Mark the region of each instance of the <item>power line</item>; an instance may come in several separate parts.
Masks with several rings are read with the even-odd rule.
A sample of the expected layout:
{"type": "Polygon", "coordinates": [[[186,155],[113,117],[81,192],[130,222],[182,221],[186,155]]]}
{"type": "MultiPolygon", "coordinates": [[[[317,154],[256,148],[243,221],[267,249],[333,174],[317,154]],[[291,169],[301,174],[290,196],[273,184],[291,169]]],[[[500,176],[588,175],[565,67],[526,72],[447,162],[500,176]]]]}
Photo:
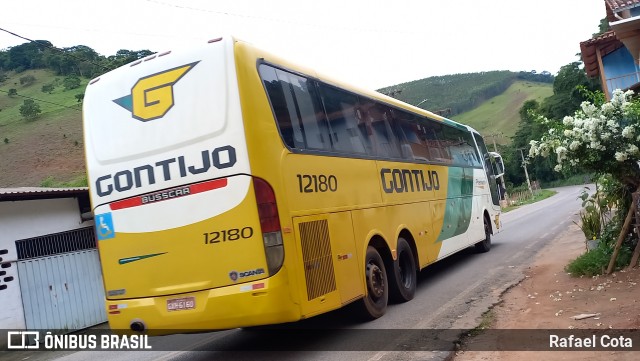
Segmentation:
{"type": "MultiPolygon", "coordinates": [[[[253,19],[267,21],[277,23],[284,23],[311,28],[317,28],[322,30],[326,29],[326,24],[321,23],[305,22],[294,21],[289,19],[278,19],[261,16],[241,14],[229,12],[213,10],[182,5],[169,3],[158,0],[145,0],[145,1],[168,7],[172,7],[185,10],[229,16],[240,18],[253,19]]],[[[409,34],[423,35],[425,33],[414,31],[410,31],[398,30],[387,27],[366,28],[349,26],[337,26],[331,25],[334,29],[338,28],[347,31],[356,31],[378,33],[386,33],[409,34]]]]}

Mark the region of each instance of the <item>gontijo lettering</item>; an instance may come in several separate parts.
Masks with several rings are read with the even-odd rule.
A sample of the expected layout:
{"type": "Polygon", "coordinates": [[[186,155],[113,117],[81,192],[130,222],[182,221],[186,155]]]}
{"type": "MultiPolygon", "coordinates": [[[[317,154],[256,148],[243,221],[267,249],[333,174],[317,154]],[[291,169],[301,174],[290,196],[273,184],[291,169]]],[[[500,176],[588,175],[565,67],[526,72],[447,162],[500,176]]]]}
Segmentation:
{"type": "MultiPolygon", "coordinates": [[[[205,149],[201,153],[201,158],[193,163],[188,161],[185,156],[180,156],[159,161],[152,164],[147,164],[136,167],[131,170],[124,170],[98,177],[95,182],[96,192],[98,196],[102,197],[107,196],[114,192],[122,192],[127,191],[133,188],[138,188],[157,183],[157,178],[162,181],[168,181],[176,177],[184,178],[191,174],[195,175],[207,172],[213,168],[218,169],[223,169],[232,167],[237,162],[235,148],[229,145],[216,148],[211,151],[205,149]]],[[[149,199],[144,203],[160,200],[164,197],[162,194],[158,200],[157,195],[153,195],[153,199],[149,199]]]]}
{"type": "Polygon", "coordinates": [[[439,190],[440,186],[438,174],[436,171],[428,170],[426,176],[425,175],[423,170],[415,169],[396,169],[382,168],[380,171],[382,186],[385,193],[390,193],[419,192],[424,191],[439,190]]]}

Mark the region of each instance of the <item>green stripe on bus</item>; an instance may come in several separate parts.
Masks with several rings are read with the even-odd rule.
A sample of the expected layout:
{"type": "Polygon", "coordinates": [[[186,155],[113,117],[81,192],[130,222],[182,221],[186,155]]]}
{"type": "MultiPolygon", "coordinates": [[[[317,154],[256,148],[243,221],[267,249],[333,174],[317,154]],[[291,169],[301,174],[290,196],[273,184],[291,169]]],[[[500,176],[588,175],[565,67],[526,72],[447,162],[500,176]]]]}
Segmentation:
{"type": "Polygon", "coordinates": [[[449,238],[462,234],[468,229],[471,217],[472,206],[473,176],[473,169],[469,169],[453,167],[448,170],[448,181],[447,196],[444,219],[441,231],[436,242],[441,242],[449,238]]]}

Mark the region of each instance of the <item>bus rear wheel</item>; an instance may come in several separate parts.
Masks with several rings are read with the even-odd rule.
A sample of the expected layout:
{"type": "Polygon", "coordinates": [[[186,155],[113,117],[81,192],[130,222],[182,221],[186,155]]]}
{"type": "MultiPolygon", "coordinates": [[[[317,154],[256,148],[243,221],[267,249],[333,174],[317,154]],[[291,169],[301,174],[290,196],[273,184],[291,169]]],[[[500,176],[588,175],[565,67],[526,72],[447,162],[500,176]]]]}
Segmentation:
{"type": "Polygon", "coordinates": [[[387,274],[382,258],[378,252],[373,246],[368,246],[365,259],[365,273],[367,292],[365,296],[360,302],[360,307],[361,314],[364,319],[371,320],[381,317],[386,311],[389,293],[387,274]]]}
{"type": "Polygon", "coordinates": [[[475,244],[475,248],[477,252],[482,253],[484,253],[489,251],[491,247],[491,226],[487,217],[484,217],[484,223],[485,239],[475,244]]]}
{"type": "Polygon", "coordinates": [[[392,294],[392,299],[397,302],[407,302],[414,298],[416,290],[417,276],[415,259],[411,248],[406,240],[402,237],[398,239],[398,243],[396,249],[397,259],[394,263],[394,271],[390,281],[392,294]]]}

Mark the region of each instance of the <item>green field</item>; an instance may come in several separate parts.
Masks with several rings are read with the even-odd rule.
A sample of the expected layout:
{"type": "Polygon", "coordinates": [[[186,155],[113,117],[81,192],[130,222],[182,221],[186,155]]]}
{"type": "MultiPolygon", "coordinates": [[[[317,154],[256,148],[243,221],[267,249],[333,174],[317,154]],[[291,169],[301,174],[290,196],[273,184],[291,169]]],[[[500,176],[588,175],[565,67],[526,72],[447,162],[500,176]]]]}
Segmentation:
{"type": "Polygon", "coordinates": [[[515,81],[505,92],[484,102],[478,107],[470,111],[453,116],[452,119],[464,124],[472,126],[492,142],[491,134],[498,134],[502,136],[496,136],[496,142],[500,144],[505,144],[510,142],[510,138],[516,133],[520,119],[519,110],[525,101],[530,100],[536,100],[541,103],[544,98],[553,95],[553,89],[552,84],[541,83],[525,81],[515,81]]]}

